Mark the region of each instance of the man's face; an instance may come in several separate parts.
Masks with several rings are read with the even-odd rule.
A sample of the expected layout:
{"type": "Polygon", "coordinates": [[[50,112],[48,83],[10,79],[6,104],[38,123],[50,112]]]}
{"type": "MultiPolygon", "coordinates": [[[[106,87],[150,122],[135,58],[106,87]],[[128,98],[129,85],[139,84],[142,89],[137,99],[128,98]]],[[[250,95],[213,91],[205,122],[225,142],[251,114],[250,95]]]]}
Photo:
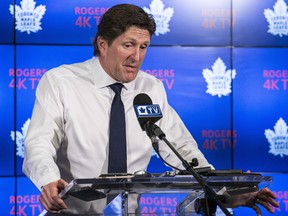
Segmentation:
{"type": "Polygon", "coordinates": [[[108,46],[108,42],[99,37],[97,39],[98,46],[100,50],[100,54],[99,59],[101,64],[104,69],[111,77],[120,82],[126,83],[134,80],[137,74],[144,59],[146,52],[147,48],[150,43],[150,33],[146,30],[131,26],[125,33],[124,33],[116,38],[110,46],[108,46]]]}

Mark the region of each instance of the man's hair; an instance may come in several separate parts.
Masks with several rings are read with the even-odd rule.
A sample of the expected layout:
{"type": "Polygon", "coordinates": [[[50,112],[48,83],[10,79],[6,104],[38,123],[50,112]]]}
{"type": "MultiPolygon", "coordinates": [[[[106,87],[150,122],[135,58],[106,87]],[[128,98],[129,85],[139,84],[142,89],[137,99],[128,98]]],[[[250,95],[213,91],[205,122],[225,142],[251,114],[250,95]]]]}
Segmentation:
{"type": "Polygon", "coordinates": [[[109,46],[110,46],[117,37],[121,35],[125,32],[132,26],[149,31],[150,37],[155,33],[156,29],[156,24],[154,19],[152,15],[148,14],[140,7],[130,4],[120,4],[112,7],[102,16],[100,22],[98,26],[98,30],[95,38],[94,39],[94,56],[99,56],[100,52],[97,43],[97,39],[99,36],[103,39],[107,41],[109,46]]]}

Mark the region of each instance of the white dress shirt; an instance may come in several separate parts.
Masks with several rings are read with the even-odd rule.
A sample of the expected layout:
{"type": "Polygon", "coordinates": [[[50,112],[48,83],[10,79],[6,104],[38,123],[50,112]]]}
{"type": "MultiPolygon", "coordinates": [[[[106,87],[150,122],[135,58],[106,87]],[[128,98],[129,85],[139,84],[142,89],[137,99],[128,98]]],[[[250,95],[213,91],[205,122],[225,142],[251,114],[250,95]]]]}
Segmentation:
{"type": "MultiPolygon", "coordinates": [[[[115,93],[108,86],[116,82],[102,68],[97,57],[84,62],[70,65],[63,65],[46,72],[37,87],[35,103],[27,136],[25,142],[25,154],[23,166],[23,171],[33,182],[38,188],[51,182],[62,178],[68,182],[75,178],[91,178],[96,177],[103,173],[107,173],[107,168],[109,141],[109,120],[111,104],[115,93]]],[[[152,153],[152,146],[150,140],[140,126],[133,107],[133,98],[140,93],[145,93],[150,96],[154,104],[160,105],[164,117],[157,123],[165,133],[167,138],[184,158],[188,160],[194,158],[198,159],[200,167],[211,166],[200,151],[195,141],[177,114],[168,103],[166,93],[162,82],[153,76],[141,71],[140,70],[135,80],[129,83],[125,83],[121,95],[126,114],[127,152],[127,169],[130,174],[137,171],[146,169],[152,153]]],[[[162,156],[176,167],[182,167],[181,162],[167,146],[163,141],[159,146],[162,156]]],[[[117,157],[114,162],[117,163],[117,157]]]]}

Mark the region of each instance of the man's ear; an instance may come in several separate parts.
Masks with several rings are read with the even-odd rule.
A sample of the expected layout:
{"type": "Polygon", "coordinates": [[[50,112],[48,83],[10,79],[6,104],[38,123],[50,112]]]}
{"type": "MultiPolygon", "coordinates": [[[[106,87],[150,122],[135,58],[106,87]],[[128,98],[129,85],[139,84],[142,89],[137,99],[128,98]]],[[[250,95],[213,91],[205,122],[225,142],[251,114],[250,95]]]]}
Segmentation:
{"type": "Polygon", "coordinates": [[[97,43],[100,53],[100,54],[104,54],[107,48],[108,44],[109,43],[100,36],[98,36],[97,39],[97,43]]]}

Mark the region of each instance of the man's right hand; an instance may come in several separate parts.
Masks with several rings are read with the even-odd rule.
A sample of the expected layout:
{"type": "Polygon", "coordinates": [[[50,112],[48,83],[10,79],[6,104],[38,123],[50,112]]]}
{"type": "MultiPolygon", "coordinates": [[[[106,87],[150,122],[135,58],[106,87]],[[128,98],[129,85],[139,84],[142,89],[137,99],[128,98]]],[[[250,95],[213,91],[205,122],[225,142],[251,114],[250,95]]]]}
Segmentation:
{"type": "Polygon", "coordinates": [[[62,210],[67,208],[67,207],[63,200],[59,197],[59,193],[66,187],[68,183],[62,179],[60,179],[58,180],[50,183],[44,186],[43,186],[41,194],[39,199],[44,208],[48,211],[52,213],[58,213],[62,210]]]}

